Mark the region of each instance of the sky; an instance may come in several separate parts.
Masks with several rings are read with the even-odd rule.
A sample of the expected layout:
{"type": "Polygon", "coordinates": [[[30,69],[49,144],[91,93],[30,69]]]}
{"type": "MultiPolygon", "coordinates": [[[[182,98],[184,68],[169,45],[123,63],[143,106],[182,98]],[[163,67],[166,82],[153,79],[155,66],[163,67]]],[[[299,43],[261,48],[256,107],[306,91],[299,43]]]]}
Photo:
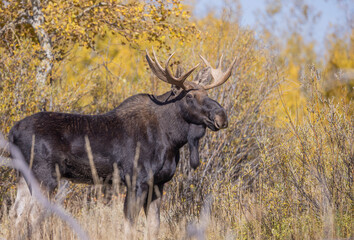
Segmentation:
{"type": "MultiPolygon", "coordinates": [[[[354,0],[304,0],[302,1],[310,6],[310,14],[316,14],[320,13],[314,22],[309,21],[301,26],[301,27],[305,41],[316,41],[315,50],[319,54],[325,47],[326,36],[331,33],[340,34],[350,29],[347,19],[348,14],[354,15],[354,0]],[[347,4],[345,9],[337,3],[340,2],[347,4]]],[[[265,7],[267,0],[238,0],[241,6],[240,19],[240,24],[245,27],[247,26],[258,31],[262,30],[260,28],[261,15],[266,13],[265,7]]],[[[194,6],[194,15],[197,17],[203,17],[211,11],[220,12],[225,5],[225,2],[232,2],[232,0],[186,0],[187,4],[190,4],[194,6]]],[[[281,36],[282,32],[288,31],[287,19],[291,19],[294,15],[290,11],[291,4],[297,1],[291,1],[282,0],[283,11],[273,19],[276,22],[274,31],[281,36]]]]}

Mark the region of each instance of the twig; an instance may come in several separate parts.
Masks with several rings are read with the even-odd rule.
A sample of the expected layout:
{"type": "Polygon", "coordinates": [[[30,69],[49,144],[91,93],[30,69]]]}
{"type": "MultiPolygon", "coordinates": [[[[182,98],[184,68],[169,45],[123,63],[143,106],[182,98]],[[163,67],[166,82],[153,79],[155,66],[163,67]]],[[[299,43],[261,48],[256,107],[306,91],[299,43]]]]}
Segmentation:
{"type": "Polygon", "coordinates": [[[89,136],[85,136],[85,145],[89,160],[89,162],[91,170],[94,183],[96,185],[100,184],[100,180],[98,176],[97,170],[94,163],[93,158],[92,152],[90,144],[88,137],[89,136]]]}

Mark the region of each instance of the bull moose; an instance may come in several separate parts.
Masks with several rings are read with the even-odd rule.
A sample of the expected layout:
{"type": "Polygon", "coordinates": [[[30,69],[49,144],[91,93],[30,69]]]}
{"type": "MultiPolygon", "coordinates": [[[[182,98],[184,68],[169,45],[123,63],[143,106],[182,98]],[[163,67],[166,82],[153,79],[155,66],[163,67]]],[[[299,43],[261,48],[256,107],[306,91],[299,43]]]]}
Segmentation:
{"type": "MultiPolygon", "coordinates": [[[[161,66],[153,50],[153,60],[146,50],[146,59],[152,71],[157,78],[172,85],[172,90],[158,96],[147,94],[138,94],[130,97],[121,103],[118,107],[107,113],[98,115],[87,115],[50,112],[40,112],[25,118],[14,125],[10,131],[9,140],[21,150],[27,163],[31,162],[33,174],[36,178],[47,191],[52,192],[58,185],[57,177],[58,171],[61,177],[78,183],[93,183],[91,167],[85,145],[85,139],[89,141],[97,174],[104,182],[111,182],[114,169],[118,169],[120,181],[127,186],[136,185],[128,188],[124,205],[124,213],[126,218],[133,223],[135,217],[130,206],[133,202],[129,197],[132,190],[136,199],[141,199],[139,209],[143,207],[147,216],[148,228],[152,236],[157,236],[160,222],[160,210],[161,196],[154,190],[148,199],[149,185],[152,181],[155,189],[162,193],[164,184],[171,180],[176,170],[180,157],[179,149],[188,142],[190,154],[190,165],[195,170],[199,165],[199,141],[205,134],[207,127],[215,132],[228,126],[227,115],[222,105],[207,96],[207,90],[220,86],[227,81],[231,74],[236,58],[232,62],[225,72],[221,71],[222,56],[217,69],[212,68],[208,61],[200,56],[206,67],[199,72],[193,82],[186,80],[199,64],[184,74],[180,73],[172,74],[168,64],[173,55],[169,56],[165,64],[165,69],[161,66]],[[134,167],[140,169],[133,183],[134,167]],[[213,81],[209,84],[203,85],[204,80],[211,77],[213,81]],[[35,143],[32,150],[33,135],[35,138],[35,143]],[[32,161],[30,152],[34,153],[32,161]]],[[[19,192],[14,206],[19,205],[21,196],[19,192]]],[[[22,176],[18,183],[26,184],[22,176]]]]}

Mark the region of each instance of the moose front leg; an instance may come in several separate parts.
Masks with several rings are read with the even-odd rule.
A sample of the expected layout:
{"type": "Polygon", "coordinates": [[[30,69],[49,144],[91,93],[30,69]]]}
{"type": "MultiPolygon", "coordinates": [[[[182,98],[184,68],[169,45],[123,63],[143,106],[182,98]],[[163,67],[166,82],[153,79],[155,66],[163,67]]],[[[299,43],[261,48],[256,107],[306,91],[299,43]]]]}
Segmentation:
{"type": "Polygon", "coordinates": [[[125,221],[124,225],[125,237],[127,239],[134,239],[136,221],[140,211],[146,200],[146,198],[148,190],[148,184],[146,183],[139,183],[139,180],[134,191],[129,187],[128,186],[127,193],[125,198],[124,207],[125,221]]]}
{"type": "Polygon", "coordinates": [[[159,231],[160,225],[160,208],[162,199],[163,189],[164,184],[158,184],[160,185],[155,185],[151,192],[152,192],[152,196],[151,198],[147,197],[144,207],[145,214],[147,218],[146,220],[146,224],[145,239],[157,239],[159,231]]]}

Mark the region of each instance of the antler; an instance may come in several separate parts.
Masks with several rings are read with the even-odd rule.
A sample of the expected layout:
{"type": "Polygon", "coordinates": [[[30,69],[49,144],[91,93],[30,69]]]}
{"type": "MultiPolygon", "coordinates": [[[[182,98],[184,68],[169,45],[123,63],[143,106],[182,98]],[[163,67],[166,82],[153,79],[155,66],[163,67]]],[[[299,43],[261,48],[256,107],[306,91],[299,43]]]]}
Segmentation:
{"type": "Polygon", "coordinates": [[[208,67],[210,67],[212,78],[213,76],[213,81],[211,84],[204,86],[203,86],[205,90],[208,90],[216,87],[221,85],[227,81],[231,75],[232,69],[236,61],[236,56],[229,67],[226,71],[227,72],[222,72],[221,67],[222,60],[223,58],[223,54],[221,57],[219,61],[218,68],[216,69],[212,68],[212,67],[208,61],[200,55],[200,57],[207,66],[208,67]]]}
{"type": "Polygon", "coordinates": [[[146,58],[150,67],[152,71],[158,78],[167,83],[169,83],[182,88],[182,89],[186,89],[186,85],[184,83],[188,76],[200,65],[198,64],[180,77],[175,77],[171,72],[168,66],[170,60],[174,54],[174,53],[171,54],[167,60],[165,64],[165,69],[163,69],[163,68],[158,61],[154,50],[152,49],[153,50],[154,60],[151,59],[147,50],[146,51],[146,58]]]}

